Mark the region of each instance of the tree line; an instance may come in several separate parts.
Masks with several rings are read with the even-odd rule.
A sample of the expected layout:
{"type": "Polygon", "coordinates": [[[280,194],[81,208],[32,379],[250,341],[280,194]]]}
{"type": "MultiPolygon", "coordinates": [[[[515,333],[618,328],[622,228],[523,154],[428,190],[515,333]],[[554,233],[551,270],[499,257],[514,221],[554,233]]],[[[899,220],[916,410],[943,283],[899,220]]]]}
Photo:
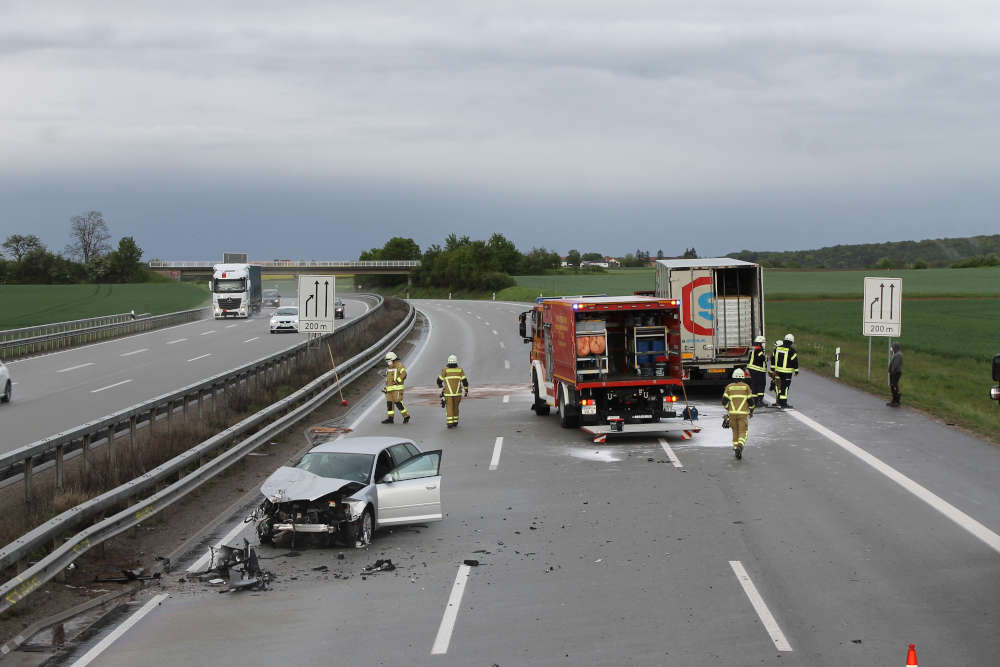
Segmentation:
{"type": "Polygon", "coordinates": [[[974,266],[1000,266],[1000,235],[981,235],[979,236],[880,243],[830,246],[812,250],[774,252],[745,250],[727,255],[732,258],[759,263],[767,267],[778,268],[860,269],[865,268],[890,269],[945,267],[962,268],[974,266]]]}
{"type": "Polygon", "coordinates": [[[70,242],[61,253],[50,251],[35,234],[10,234],[0,246],[0,282],[34,284],[111,283],[137,282],[149,279],[149,271],[141,261],[143,251],[131,236],[122,237],[114,251],[110,245],[111,235],[107,224],[100,212],[91,211],[70,218],[70,242]]]}

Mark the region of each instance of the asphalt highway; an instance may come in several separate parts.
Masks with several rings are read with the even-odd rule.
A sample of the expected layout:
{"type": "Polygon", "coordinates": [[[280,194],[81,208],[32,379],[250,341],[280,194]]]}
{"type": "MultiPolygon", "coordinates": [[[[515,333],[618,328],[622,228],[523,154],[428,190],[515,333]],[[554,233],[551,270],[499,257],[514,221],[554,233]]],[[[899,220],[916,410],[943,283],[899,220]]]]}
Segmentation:
{"type": "MultiPolygon", "coordinates": [[[[254,318],[221,320],[207,319],[7,363],[14,381],[14,400],[0,411],[0,452],[6,452],[180,388],[290,347],[305,338],[297,333],[269,334],[268,322],[273,309],[267,308],[254,318]]],[[[365,300],[346,298],[345,321],[364,313],[369,307],[365,300]]],[[[294,305],[295,299],[282,299],[283,305],[294,305]]]]}
{"type": "MultiPolygon", "coordinates": [[[[792,386],[793,411],[763,410],[751,420],[749,445],[743,461],[734,460],[716,397],[700,396],[702,432],[689,441],[635,436],[595,445],[579,430],[561,429],[555,416],[539,417],[529,410],[527,348],[516,335],[516,304],[426,301],[417,303],[431,324],[425,343],[406,361],[411,424],[382,425],[382,395],[374,394],[351,415],[356,434],[412,437],[423,450],[443,448],[443,522],[379,532],[368,550],[261,547],[265,567],[278,575],[272,591],[226,596],[207,585],[167,585],[160,596],[138,601],[126,624],[110,628],[72,655],[66,664],[125,665],[648,665],[901,665],[912,642],[923,665],[997,665],[1000,646],[1000,450],[908,410],[886,408],[883,401],[803,372],[792,386]],[[448,354],[457,354],[470,379],[473,397],[462,402],[460,428],[448,431],[431,387],[448,354]],[[399,566],[394,572],[362,577],[361,567],[388,556],[399,566]]],[[[242,517],[234,517],[218,534],[239,539],[242,517]]]]}

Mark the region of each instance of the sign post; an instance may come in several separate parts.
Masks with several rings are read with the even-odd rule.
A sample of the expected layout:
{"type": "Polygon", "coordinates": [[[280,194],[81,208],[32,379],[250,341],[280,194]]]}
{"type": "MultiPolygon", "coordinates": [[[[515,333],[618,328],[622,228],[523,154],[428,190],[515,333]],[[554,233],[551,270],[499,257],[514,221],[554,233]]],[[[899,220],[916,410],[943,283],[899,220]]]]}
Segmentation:
{"type": "Polygon", "coordinates": [[[336,305],[335,275],[299,275],[298,280],[298,307],[299,311],[298,332],[314,335],[333,333],[336,305]]]}
{"type": "Polygon", "coordinates": [[[901,336],[902,279],[898,278],[874,277],[864,277],[863,319],[863,335],[867,336],[869,345],[868,362],[868,381],[871,376],[871,337],[878,336],[892,338],[901,336]]]}

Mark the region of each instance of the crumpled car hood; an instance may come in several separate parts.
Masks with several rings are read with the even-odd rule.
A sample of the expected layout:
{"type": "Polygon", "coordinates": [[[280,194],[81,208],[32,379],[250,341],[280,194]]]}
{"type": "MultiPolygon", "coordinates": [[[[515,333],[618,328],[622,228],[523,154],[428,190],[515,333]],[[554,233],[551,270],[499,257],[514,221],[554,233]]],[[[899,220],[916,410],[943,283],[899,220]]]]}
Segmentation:
{"type": "Polygon", "coordinates": [[[274,501],[275,496],[282,496],[277,502],[285,502],[297,500],[303,500],[312,501],[326,495],[341,490],[344,486],[352,485],[357,488],[349,490],[351,492],[364,487],[361,483],[338,479],[322,477],[301,469],[286,466],[280,468],[269,476],[261,486],[261,491],[265,497],[274,501]]]}

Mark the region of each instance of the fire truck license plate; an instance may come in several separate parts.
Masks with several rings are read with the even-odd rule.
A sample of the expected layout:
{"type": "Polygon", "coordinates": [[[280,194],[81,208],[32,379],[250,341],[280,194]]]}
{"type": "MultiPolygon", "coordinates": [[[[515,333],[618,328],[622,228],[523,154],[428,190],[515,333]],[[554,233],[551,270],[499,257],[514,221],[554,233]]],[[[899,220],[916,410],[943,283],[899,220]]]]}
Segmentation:
{"type": "Polygon", "coordinates": [[[597,405],[585,405],[581,407],[581,415],[596,415],[597,409],[597,405]]]}

